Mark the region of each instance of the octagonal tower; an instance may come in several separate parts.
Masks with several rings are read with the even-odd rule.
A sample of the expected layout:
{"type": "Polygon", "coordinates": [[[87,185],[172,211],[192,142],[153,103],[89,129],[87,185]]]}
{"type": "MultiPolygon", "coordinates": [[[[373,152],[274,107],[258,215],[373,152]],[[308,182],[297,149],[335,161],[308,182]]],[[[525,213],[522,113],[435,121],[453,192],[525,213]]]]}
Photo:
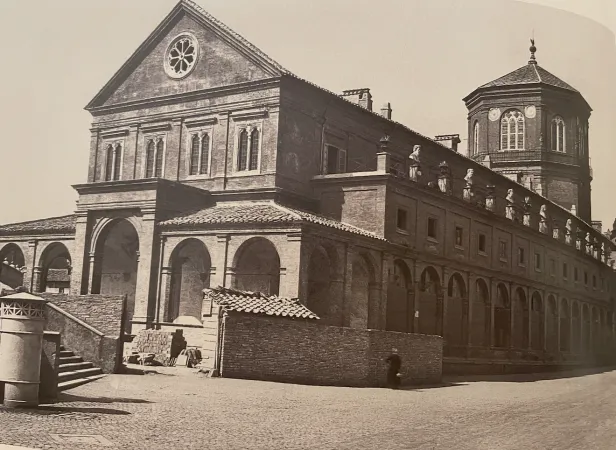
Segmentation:
{"type": "Polygon", "coordinates": [[[469,156],[533,190],[569,210],[574,210],[581,219],[591,223],[591,189],[592,171],[589,163],[588,140],[588,123],[592,110],[579,91],[538,65],[535,55],[537,50],[532,39],[531,56],[528,64],[480,87],[464,98],[468,113],[469,156]]]}

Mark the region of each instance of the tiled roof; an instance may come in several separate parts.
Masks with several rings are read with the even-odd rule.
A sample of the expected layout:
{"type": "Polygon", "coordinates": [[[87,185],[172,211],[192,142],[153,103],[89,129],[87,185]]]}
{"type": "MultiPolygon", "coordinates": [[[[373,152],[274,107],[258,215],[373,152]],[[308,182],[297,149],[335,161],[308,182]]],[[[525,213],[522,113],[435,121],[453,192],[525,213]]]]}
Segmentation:
{"type": "Polygon", "coordinates": [[[56,217],[31,221],[1,225],[0,226],[0,235],[20,235],[27,234],[50,233],[61,233],[59,232],[73,233],[75,230],[76,215],[65,215],[67,216],[56,217]]]}
{"type": "Polygon", "coordinates": [[[514,71],[484,85],[479,89],[491,87],[509,86],[533,84],[544,84],[561,88],[576,92],[578,91],[565,82],[541,67],[537,64],[530,63],[514,71]]]}
{"type": "Polygon", "coordinates": [[[47,282],[70,282],[70,276],[67,269],[49,269],[47,275],[47,282]]]}
{"type": "Polygon", "coordinates": [[[235,203],[220,204],[187,214],[182,215],[160,222],[162,228],[179,227],[191,227],[198,228],[202,225],[243,224],[293,224],[310,223],[336,229],[342,231],[382,240],[384,239],[376,234],[358,227],[314,214],[280,205],[272,202],[239,202],[235,203]]]}
{"type": "Polygon", "coordinates": [[[213,300],[213,301],[228,310],[239,312],[259,314],[273,316],[309,319],[319,319],[319,317],[303,305],[296,299],[290,299],[274,296],[270,296],[257,292],[250,292],[220,287],[203,290],[205,298],[213,300]]]}

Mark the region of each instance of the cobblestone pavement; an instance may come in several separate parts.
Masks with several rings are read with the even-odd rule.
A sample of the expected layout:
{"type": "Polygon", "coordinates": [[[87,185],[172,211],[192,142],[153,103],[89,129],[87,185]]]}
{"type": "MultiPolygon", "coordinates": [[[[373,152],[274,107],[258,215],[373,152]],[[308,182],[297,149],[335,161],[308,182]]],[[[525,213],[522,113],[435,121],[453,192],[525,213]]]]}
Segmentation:
{"type": "Polygon", "coordinates": [[[445,387],[409,390],[363,389],[304,386],[240,380],[206,378],[187,368],[154,368],[160,373],[145,375],[109,375],[100,380],[65,392],[58,403],[35,410],[11,411],[0,407],[0,443],[44,449],[96,449],[100,448],[153,449],[392,449],[453,449],[457,450],[510,449],[616,449],[616,371],[544,380],[495,377],[486,381],[463,381],[457,378],[445,387]]]}

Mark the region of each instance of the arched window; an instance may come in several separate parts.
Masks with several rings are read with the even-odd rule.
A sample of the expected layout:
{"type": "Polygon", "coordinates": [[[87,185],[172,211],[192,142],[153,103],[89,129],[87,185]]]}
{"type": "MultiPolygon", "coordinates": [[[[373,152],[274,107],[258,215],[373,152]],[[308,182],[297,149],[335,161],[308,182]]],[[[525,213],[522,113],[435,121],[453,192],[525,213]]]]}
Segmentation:
{"type": "Polygon", "coordinates": [[[565,152],[565,123],[561,116],[557,116],[552,120],[551,129],[551,147],[552,151],[565,152]]]}
{"type": "Polygon", "coordinates": [[[251,134],[250,157],[249,170],[257,170],[258,166],[258,161],[259,139],[259,131],[255,128],[251,134]]]}
{"type": "Polygon", "coordinates": [[[209,169],[209,157],[210,143],[210,139],[208,134],[204,134],[201,139],[201,155],[200,170],[200,174],[207,174],[209,169]]]}
{"type": "Polygon", "coordinates": [[[114,152],[112,143],[107,146],[106,153],[106,158],[105,177],[105,181],[111,181],[113,176],[113,166],[114,168],[113,160],[113,156],[114,152]]]}
{"type": "Polygon", "coordinates": [[[114,152],[115,152],[114,159],[113,180],[115,181],[120,179],[121,170],[122,156],[122,145],[118,143],[115,147],[114,152]]]}
{"type": "Polygon", "coordinates": [[[243,171],[247,169],[248,144],[248,133],[245,129],[241,131],[239,139],[238,165],[238,171],[243,171]]]}
{"type": "Polygon", "coordinates": [[[191,141],[191,149],[190,164],[189,175],[197,175],[199,168],[200,146],[200,138],[198,134],[193,134],[191,141]]]}
{"type": "Polygon", "coordinates": [[[146,175],[145,173],[146,178],[152,178],[154,174],[155,153],[156,149],[154,140],[150,140],[147,145],[146,152],[146,175]]]}
{"type": "Polygon", "coordinates": [[[155,177],[162,177],[163,160],[164,152],[164,142],[161,138],[156,144],[156,155],[155,162],[156,160],[155,169],[155,177]]]}
{"type": "Polygon", "coordinates": [[[524,148],[525,123],[523,114],[515,109],[507,112],[502,116],[501,123],[501,150],[523,150],[524,148]]]}
{"type": "Polygon", "coordinates": [[[475,155],[479,153],[479,124],[477,120],[474,125],[473,138],[473,154],[475,155]]]}

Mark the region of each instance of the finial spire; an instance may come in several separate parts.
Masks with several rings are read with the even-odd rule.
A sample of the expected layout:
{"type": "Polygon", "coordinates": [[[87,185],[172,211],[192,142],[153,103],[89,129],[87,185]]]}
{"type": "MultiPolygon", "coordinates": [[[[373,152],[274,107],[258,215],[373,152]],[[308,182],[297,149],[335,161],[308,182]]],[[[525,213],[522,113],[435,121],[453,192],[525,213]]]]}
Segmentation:
{"type": "Polygon", "coordinates": [[[535,45],[534,34],[534,29],[533,32],[533,38],[530,39],[531,45],[530,50],[531,54],[529,62],[529,64],[537,64],[535,53],[536,53],[537,49],[535,45]]]}

